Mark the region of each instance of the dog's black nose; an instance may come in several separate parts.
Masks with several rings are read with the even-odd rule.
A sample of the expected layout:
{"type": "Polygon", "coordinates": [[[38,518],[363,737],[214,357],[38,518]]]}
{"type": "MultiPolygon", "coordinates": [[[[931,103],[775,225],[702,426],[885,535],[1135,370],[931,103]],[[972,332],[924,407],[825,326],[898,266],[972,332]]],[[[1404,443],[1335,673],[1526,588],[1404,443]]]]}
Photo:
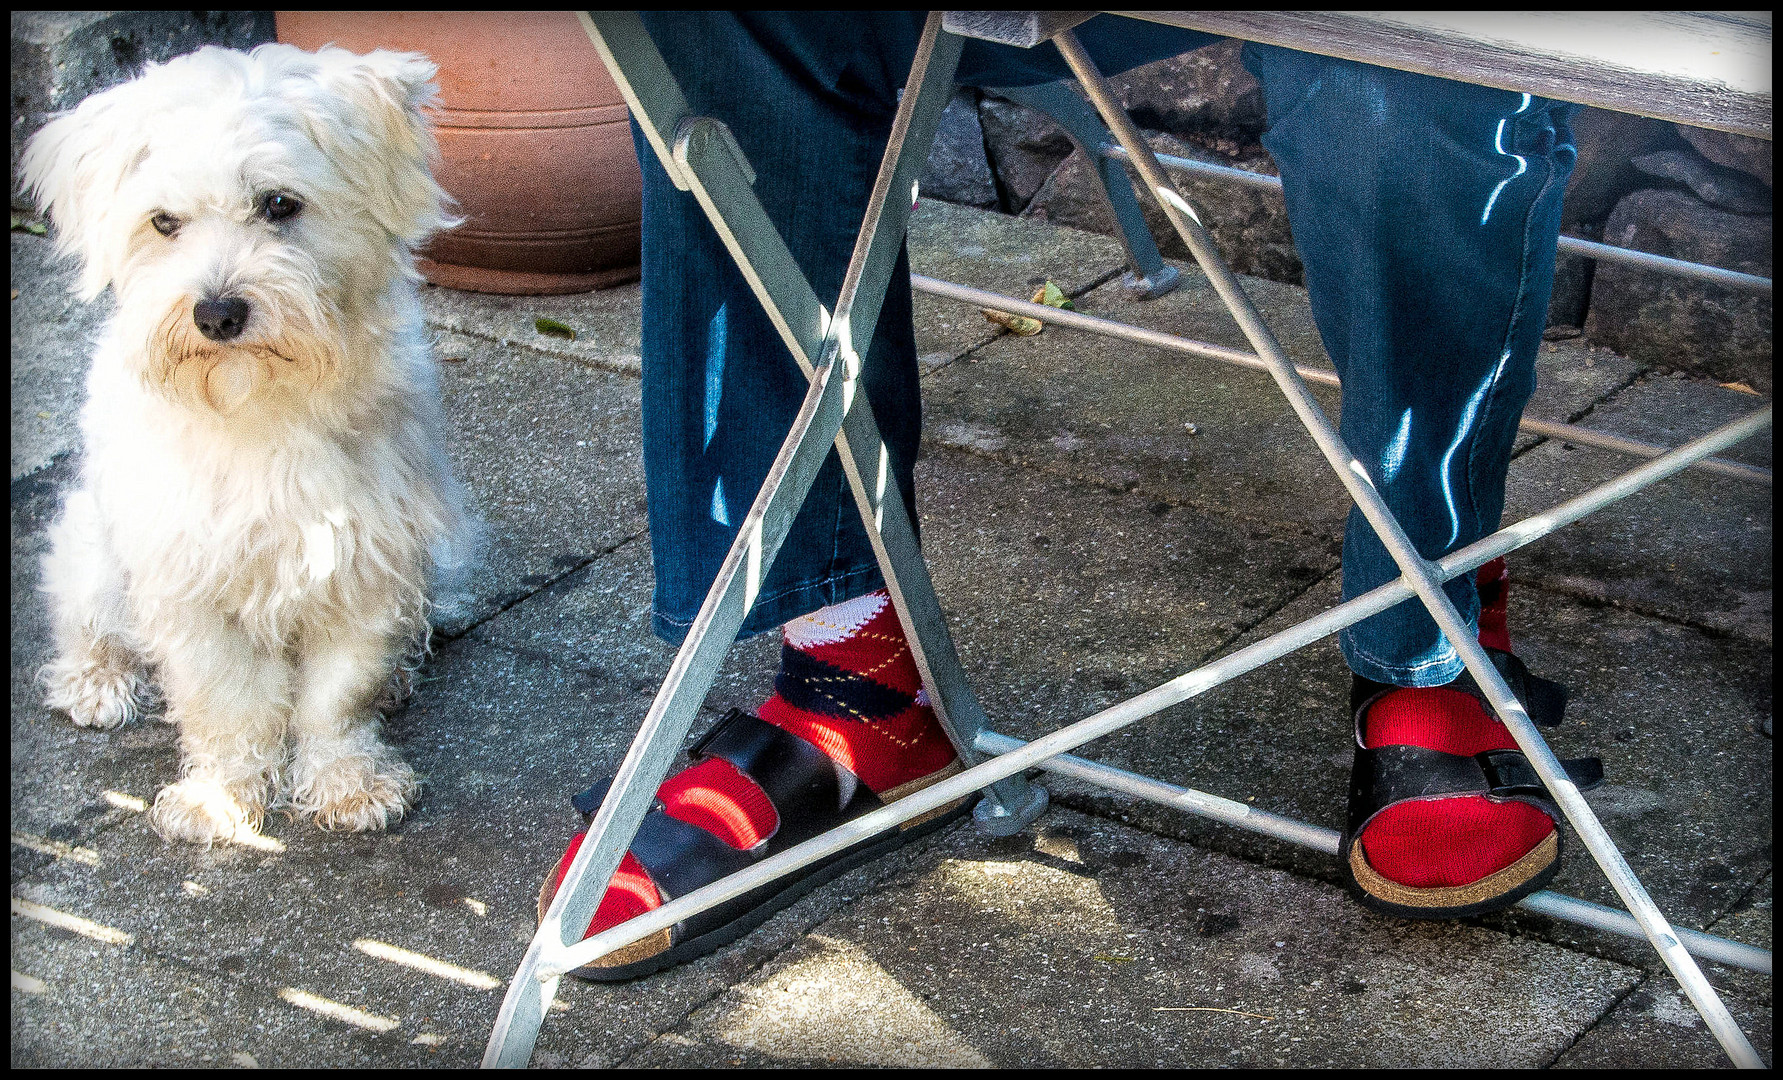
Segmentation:
{"type": "Polygon", "coordinates": [[[197,302],[193,311],[194,322],[204,336],[214,341],[227,341],[240,335],[246,324],[249,312],[249,304],[241,298],[229,297],[218,299],[207,299],[197,302]]]}

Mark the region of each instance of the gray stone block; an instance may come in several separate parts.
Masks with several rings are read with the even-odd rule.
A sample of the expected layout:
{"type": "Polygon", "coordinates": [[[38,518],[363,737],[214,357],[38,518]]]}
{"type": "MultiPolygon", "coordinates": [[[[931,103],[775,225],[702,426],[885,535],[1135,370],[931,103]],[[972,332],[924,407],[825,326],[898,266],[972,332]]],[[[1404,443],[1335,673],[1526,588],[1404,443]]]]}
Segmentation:
{"type": "Polygon", "coordinates": [[[1769,187],[1746,173],[1717,166],[1694,152],[1678,150],[1662,150],[1636,156],[1633,160],[1635,167],[1648,176],[1677,182],[1686,186],[1711,207],[1744,215],[1769,215],[1772,207],[1769,187]]]}
{"type": "Polygon", "coordinates": [[[943,112],[920,187],[922,196],[979,208],[995,208],[999,205],[997,189],[987,156],[984,135],[979,119],[976,94],[968,89],[959,89],[943,112]]]}
{"type": "Polygon", "coordinates": [[[1563,228],[1604,221],[1621,198],[1645,184],[1631,157],[1658,150],[1680,148],[1681,144],[1674,127],[1665,122],[1587,106],[1576,114],[1571,124],[1578,155],[1563,203],[1563,228]]]}
{"type": "Polygon", "coordinates": [[[1773,186],[1773,145],[1770,140],[1738,135],[1714,130],[1677,125],[1678,134],[1708,160],[1722,166],[1736,170],[1759,179],[1768,187],[1773,186]]]}
{"type": "MultiPolygon", "coordinates": [[[[1180,173],[1172,177],[1206,224],[1223,256],[1236,272],[1296,284],[1303,280],[1303,269],[1294,247],[1281,194],[1210,177],[1180,173]]],[[[1075,150],[1048,178],[1023,211],[1024,216],[1112,236],[1117,234],[1117,222],[1099,192],[1100,182],[1093,164],[1075,150]]],[[[1269,156],[1258,147],[1237,157],[1214,153],[1170,134],[1146,132],[1147,141],[1156,152],[1260,172],[1274,172],[1269,156]]],[[[1140,205],[1151,233],[1165,257],[1187,259],[1190,253],[1154,200],[1141,196],[1140,205]]]]}
{"type": "MultiPolygon", "coordinates": [[[[1769,294],[1729,288],[1625,266],[1601,264],[1595,272],[1586,334],[1593,340],[1647,365],[1713,376],[1719,381],[1742,381],[1766,394],[1772,385],[1772,303],[1769,294]]],[[[1746,216],[1711,207],[1691,192],[1647,189],[1622,198],[1606,224],[1606,243],[1769,277],[1772,271],[1773,222],[1770,215],[1746,216]]]]}
{"type": "MultiPolygon", "coordinates": [[[[72,108],[89,95],[135,77],[146,63],[162,62],[209,44],[240,49],[275,40],[272,11],[158,11],[24,12],[11,13],[11,171],[15,185],[22,147],[52,113],[72,108]]],[[[13,207],[24,209],[15,190],[13,207]]]]}
{"type": "Polygon", "coordinates": [[[1246,136],[1249,143],[1267,127],[1262,87],[1243,66],[1240,57],[1241,41],[1227,40],[1109,77],[1109,81],[1138,126],[1179,134],[1199,132],[1246,136]]]}
{"type": "Polygon", "coordinates": [[[979,105],[979,115],[1000,193],[1002,208],[1011,214],[1023,211],[1060,163],[1072,152],[1072,144],[1061,128],[1039,112],[987,93],[979,105]]]}

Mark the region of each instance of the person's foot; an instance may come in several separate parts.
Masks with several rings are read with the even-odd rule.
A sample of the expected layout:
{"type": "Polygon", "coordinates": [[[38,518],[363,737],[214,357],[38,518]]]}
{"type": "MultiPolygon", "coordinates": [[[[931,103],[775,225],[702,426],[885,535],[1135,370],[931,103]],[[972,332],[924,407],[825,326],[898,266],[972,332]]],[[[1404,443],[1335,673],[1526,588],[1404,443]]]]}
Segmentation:
{"type": "MultiPolygon", "coordinates": [[[[1353,893],[1369,908],[1401,916],[1445,919],[1504,909],[1548,882],[1558,870],[1560,850],[1559,814],[1505,726],[1487,707],[1468,675],[1453,683],[1436,688],[1400,688],[1356,678],[1351,697],[1358,747],[1353,771],[1342,870],[1353,893]]],[[[1534,677],[1513,657],[1506,622],[1508,580],[1502,558],[1481,568],[1478,579],[1481,591],[1480,638],[1535,719],[1556,724],[1564,707],[1564,690],[1534,677]]],[[[1589,779],[1590,766],[1580,763],[1580,779],[1589,779]]]]}
{"type": "MultiPolygon", "coordinates": [[[[916,666],[888,595],[882,590],[788,622],[775,692],[754,717],[734,711],[691,748],[694,764],[667,779],[658,790],[658,803],[620,864],[584,936],[598,933],[704,885],[958,771],[955,751],[923,695],[916,666]]],[[[741,935],[819,883],[910,840],[964,809],[963,802],[873,839],[611,954],[576,973],[606,982],[632,978],[704,955],[741,935]]],[[[540,891],[538,916],[542,919],[586,832],[577,834],[540,891]]],[[[604,782],[573,800],[587,819],[597,809],[605,793],[604,782]]]]}

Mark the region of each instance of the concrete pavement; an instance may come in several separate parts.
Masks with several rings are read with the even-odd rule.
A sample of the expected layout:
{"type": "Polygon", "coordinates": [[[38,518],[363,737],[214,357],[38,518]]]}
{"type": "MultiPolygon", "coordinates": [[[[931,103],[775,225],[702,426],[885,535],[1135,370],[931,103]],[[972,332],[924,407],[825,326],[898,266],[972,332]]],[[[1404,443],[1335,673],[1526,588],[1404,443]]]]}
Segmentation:
{"type": "MultiPolygon", "coordinates": [[[[388,720],[389,735],[429,783],[416,812],[388,834],[342,837],[274,817],[261,844],[201,850],[162,844],[140,813],[177,767],[173,730],[153,720],[97,735],[45,711],[31,676],[48,657],[47,619],[36,586],[45,530],[78,465],[75,415],[92,310],[70,301],[40,237],[13,233],[12,1056],[13,1065],[474,1065],[532,926],[535,890],[577,821],[567,797],[616,765],[673,654],[648,634],[649,554],[637,433],[637,288],[562,298],[494,298],[429,289],[455,460],[489,529],[483,568],[442,628],[414,704],[388,720]],[[538,315],[576,327],[573,343],[538,334],[538,315]]],[[[706,960],[626,986],[567,985],[534,1057],[535,1065],[1409,1065],[1565,1067],[1721,1064],[1719,1051],[1643,948],[1527,914],[1439,926],[1375,918],[1344,899],[1330,858],[1075,784],[1048,780],[1058,806],[1023,836],[994,841],[957,827],[838,880],[706,960]]],[[[1264,376],[1061,331],[1009,337],[968,307],[918,296],[927,449],[917,479],[927,552],[966,665],[997,728],[1024,739],[1073,721],[1334,603],[1343,499],[1264,376]]],[[[1682,924],[1769,946],[1771,918],[1771,521],[1769,488],[1691,474],[1514,556],[1513,632],[1532,665],[1571,684],[1575,703],[1556,751],[1604,755],[1611,782],[1593,801],[1665,911],[1682,924]]],[[[1086,756],[1323,824],[1340,824],[1348,757],[1342,664],[1327,641],[1084,749],[1086,756]]],[[[1145,304],[1121,296],[1114,240],[931,201],[916,216],[910,248],[916,271],[1016,295],[1051,277],[1087,312],[1241,345],[1193,270],[1178,294],[1145,304]]],[[[1711,384],[1651,377],[1617,355],[1560,341],[1545,346],[1535,415],[1677,442],[1757,402],[1711,384]]],[[[1510,476],[1512,516],[1554,502],[1627,465],[1600,451],[1526,440],[1510,476]]],[[[766,692],[777,646],[769,635],[734,648],[705,713],[755,705],[766,692]]],[[[1300,290],[1246,281],[1300,362],[1324,363],[1300,290]]],[[[1769,1059],[1771,980],[1709,966],[1747,1032],[1769,1059]]],[[[1602,902],[1609,890],[1575,843],[1557,888],[1602,902]]],[[[1733,455],[1769,464],[1769,440],[1733,455]]]]}

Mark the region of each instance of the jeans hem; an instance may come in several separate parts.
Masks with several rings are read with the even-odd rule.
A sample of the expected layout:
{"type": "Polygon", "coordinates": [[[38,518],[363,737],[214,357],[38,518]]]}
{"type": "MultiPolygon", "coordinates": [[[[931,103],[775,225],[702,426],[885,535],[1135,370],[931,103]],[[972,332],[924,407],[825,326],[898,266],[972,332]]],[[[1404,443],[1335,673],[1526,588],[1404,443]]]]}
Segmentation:
{"type": "MultiPolygon", "coordinates": [[[[856,598],[883,586],[884,581],[877,565],[873,564],[839,572],[822,579],[794,584],[770,596],[758,597],[739,630],[736,640],[742,640],[776,628],[789,621],[829,605],[856,598]]],[[[677,619],[652,605],[651,629],[656,636],[672,645],[682,645],[695,619],[677,619]]]]}
{"type": "MultiPolygon", "coordinates": [[[[1355,642],[1353,634],[1347,629],[1339,634],[1339,647],[1346,664],[1353,673],[1376,682],[1409,688],[1420,688],[1442,686],[1454,681],[1466,669],[1458,654],[1449,649],[1445,658],[1410,665],[1394,665],[1369,655],[1355,642]]],[[[1468,626],[1469,633],[1478,634],[1475,622],[1470,619],[1468,626]]]]}

